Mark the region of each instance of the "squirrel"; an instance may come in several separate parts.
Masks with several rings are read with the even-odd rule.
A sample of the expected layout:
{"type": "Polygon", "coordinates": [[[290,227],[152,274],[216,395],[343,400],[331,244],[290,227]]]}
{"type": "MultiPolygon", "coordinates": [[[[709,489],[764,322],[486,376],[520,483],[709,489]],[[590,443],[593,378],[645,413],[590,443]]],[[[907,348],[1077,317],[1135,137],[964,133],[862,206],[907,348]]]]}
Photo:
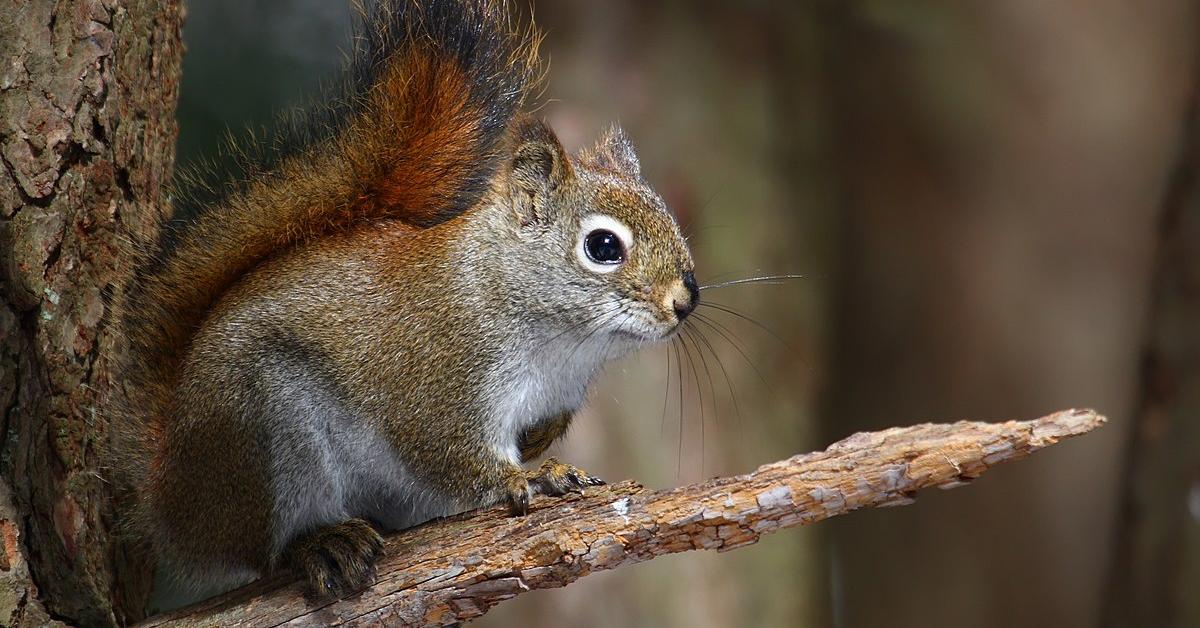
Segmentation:
{"type": "Polygon", "coordinates": [[[566,432],[594,376],[607,361],[671,337],[699,302],[693,260],[678,223],[643,177],[631,142],[615,125],[593,147],[569,156],[547,124],[522,110],[540,78],[537,29],[515,24],[505,0],[376,0],[360,8],[355,47],[341,92],[288,132],[292,142],[264,165],[254,166],[188,218],[164,223],[160,242],[147,248],[119,307],[119,323],[129,346],[124,365],[128,401],[115,424],[113,449],[133,531],[148,545],[167,580],[194,592],[228,590],[281,567],[297,570],[313,597],[344,596],[371,585],[383,546],[380,531],[400,530],[433,518],[500,503],[521,516],[535,494],[558,496],[603,482],[552,457],[531,472],[524,469],[566,432]]]}

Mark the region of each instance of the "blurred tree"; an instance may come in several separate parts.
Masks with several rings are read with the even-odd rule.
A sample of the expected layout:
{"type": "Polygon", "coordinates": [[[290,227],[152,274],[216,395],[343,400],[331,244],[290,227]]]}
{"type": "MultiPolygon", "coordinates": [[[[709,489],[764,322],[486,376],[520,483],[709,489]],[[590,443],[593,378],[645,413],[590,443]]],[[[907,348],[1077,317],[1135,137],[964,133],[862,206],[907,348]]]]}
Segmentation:
{"type": "Polygon", "coordinates": [[[1159,224],[1159,245],[1150,331],[1143,361],[1141,399],[1131,428],[1121,517],[1117,531],[1117,550],[1110,577],[1105,625],[1113,627],[1133,626],[1188,627],[1200,626],[1200,600],[1195,593],[1200,580],[1200,100],[1194,100],[1189,124],[1183,138],[1182,155],[1164,203],[1164,211],[1159,224]]]}
{"type": "Polygon", "coordinates": [[[836,31],[827,37],[844,213],[832,356],[834,384],[829,397],[829,439],[909,417],[914,421],[969,416],[1029,416],[1051,406],[1092,405],[1110,412],[1115,424],[1095,437],[989,479],[970,494],[924,501],[899,513],[868,513],[833,523],[836,616],[842,626],[1095,626],[1100,618],[1105,567],[1109,557],[1126,414],[1136,395],[1135,375],[1159,203],[1195,73],[1196,4],[1190,1],[1051,3],[1035,0],[947,3],[863,0],[836,4],[836,31]]]}

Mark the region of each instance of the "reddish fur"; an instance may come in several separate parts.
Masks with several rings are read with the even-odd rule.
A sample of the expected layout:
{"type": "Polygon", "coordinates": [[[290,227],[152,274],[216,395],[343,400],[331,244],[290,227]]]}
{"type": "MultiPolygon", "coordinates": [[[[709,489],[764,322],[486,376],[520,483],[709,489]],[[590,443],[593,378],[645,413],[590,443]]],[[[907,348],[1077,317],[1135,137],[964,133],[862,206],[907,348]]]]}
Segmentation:
{"type": "MultiPolygon", "coordinates": [[[[246,191],[204,211],[186,231],[166,262],[139,276],[127,318],[133,340],[148,361],[166,366],[158,375],[171,378],[175,359],[213,304],[240,277],[266,259],[295,245],[377,220],[398,219],[421,227],[445,220],[476,164],[496,157],[499,146],[489,145],[480,136],[480,122],[486,113],[470,99],[471,87],[456,59],[430,56],[424,48],[415,47],[393,61],[369,95],[367,108],[337,137],[282,163],[276,171],[251,182],[246,191]]],[[[528,35],[511,64],[536,64],[536,38],[528,35]]],[[[498,3],[480,0],[482,6],[498,3]]]]}
{"type": "Polygon", "coordinates": [[[400,218],[416,224],[429,224],[437,221],[439,209],[449,206],[458,192],[458,183],[469,174],[471,162],[479,157],[474,138],[478,135],[477,123],[484,113],[470,107],[461,96],[469,87],[458,69],[420,59],[404,65],[411,73],[406,80],[393,76],[383,84],[377,96],[381,110],[394,111],[382,126],[404,140],[380,144],[369,137],[364,139],[376,153],[378,163],[392,166],[382,171],[357,200],[356,207],[361,213],[400,218]],[[409,103],[406,111],[395,111],[395,103],[409,103]]]}
{"type": "MultiPolygon", "coordinates": [[[[460,51],[443,52],[430,41],[422,23],[408,24],[408,38],[388,44],[394,51],[355,113],[335,135],[307,147],[267,172],[252,175],[242,190],[209,207],[181,229],[172,249],[150,254],[126,294],[119,313],[131,346],[128,366],[130,406],[118,410],[128,425],[118,430],[114,462],[135,490],[143,490],[147,472],[153,472],[164,424],[170,418],[180,362],[194,333],[220,298],[241,278],[265,261],[295,246],[386,219],[423,227],[451,218],[479,196],[481,165],[496,168],[507,141],[505,129],[495,130],[495,111],[488,111],[472,91],[494,76],[480,76],[481,71],[497,72],[488,62],[501,66],[517,86],[517,106],[532,89],[537,62],[537,33],[512,29],[503,0],[461,0],[464,7],[491,31],[503,33],[509,49],[480,48],[471,59],[480,67],[464,68],[460,51]],[[491,132],[484,125],[488,115],[493,115],[491,132]]],[[[394,0],[375,0],[383,13],[395,9],[394,0]]]]}

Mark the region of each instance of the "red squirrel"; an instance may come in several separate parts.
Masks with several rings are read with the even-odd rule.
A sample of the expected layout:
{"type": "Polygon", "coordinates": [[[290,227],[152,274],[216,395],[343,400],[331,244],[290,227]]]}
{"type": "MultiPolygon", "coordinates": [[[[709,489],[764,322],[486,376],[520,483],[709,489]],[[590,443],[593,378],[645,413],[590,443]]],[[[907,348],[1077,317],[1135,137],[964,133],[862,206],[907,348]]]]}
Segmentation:
{"type": "Polygon", "coordinates": [[[130,402],[117,418],[116,467],[130,498],[132,528],[151,548],[163,573],[178,586],[197,591],[228,589],[282,566],[296,569],[314,596],[342,596],[370,585],[383,546],[380,533],[485,505],[503,504],[520,516],[534,494],[559,495],[601,482],[578,469],[550,458],[534,472],[523,469],[565,433],[597,371],[609,360],[671,337],[699,301],[691,253],[673,216],[643,177],[630,140],[614,126],[590,149],[569,156],[549,126],[521,111],[539,77],[536,30],[515,25],[503,0],[376,0],[364,7],[345,87],[292,131],[292,145],[268,165],[252,168],[191,217],[165,224],[162,242],[148,251],[121,304],[120,324],[130,344],[126,364],[130,402]]]}

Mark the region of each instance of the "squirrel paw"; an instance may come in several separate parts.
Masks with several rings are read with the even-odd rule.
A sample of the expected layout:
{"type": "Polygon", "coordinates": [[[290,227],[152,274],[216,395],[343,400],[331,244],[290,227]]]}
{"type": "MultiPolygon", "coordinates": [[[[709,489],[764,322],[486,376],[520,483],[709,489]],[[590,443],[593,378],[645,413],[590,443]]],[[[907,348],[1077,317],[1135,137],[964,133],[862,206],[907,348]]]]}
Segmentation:
{"type": "Polygon", "coordinates": [[[605,485],[604,481],[590,475],[575,466],[563,463],[552,457],[544,461],[537,470],[525,472],[517,469],[508,477],[506,488],[507,493],[506,500],[511,514],[518,516],[528,513],[530,501],[533,495],[561,496],[571,492],[583,493],[586,487],[605,485]]]}
{"type": "Polygon", "coordinates": [[[572,492],[583,493],[585,487],[605,485],[604,481],[590,475],[573,465],[563,463],[552,457],[545,460],[538,469],[527,473],[527,479],[529,484],[537,494],[553,496],[560,496],[572,492]]]}
{"type": "Polygon", "coordinates": [[[514,516],[521,516],[528,513],[531,498],[533,494],[533,490],[524,472],[517,466],[507,476],[505,489],[506,493],[505,502],[507,503],[510,514],[514,516]]]}
{"type": "Polygon", "coordinates": [[[288,550],[287,557],[293,567],[307,578],[307,593],[314,598],[342,597],[362,590],[374,583],[376,575],[376,562],[383,552],[383,539],[370,524],[361,519],[350,519],[340,524],[322,528],[294,542],[288,550]]]}

